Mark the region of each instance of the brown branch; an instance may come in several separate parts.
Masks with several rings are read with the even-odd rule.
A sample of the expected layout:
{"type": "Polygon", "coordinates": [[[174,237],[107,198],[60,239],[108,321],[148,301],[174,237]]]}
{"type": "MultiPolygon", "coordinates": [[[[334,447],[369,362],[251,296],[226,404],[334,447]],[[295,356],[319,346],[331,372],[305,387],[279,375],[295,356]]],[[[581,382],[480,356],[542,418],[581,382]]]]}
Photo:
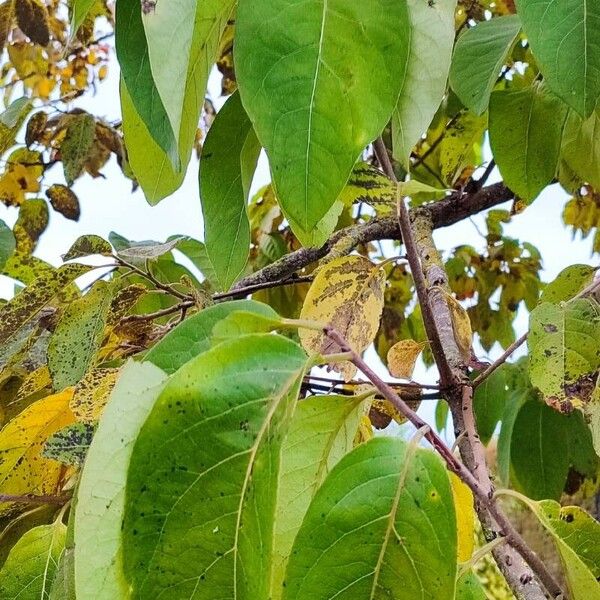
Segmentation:
{"type": "MultiPolygon", "coordinates": [[[[402,237],[397,217],[374,218],[367,223],[349,226],[334,233],[325,245],[318,247],[302,248],[286,255],[275,262],[243,278],[233,287],[232,291],[252,285],[283,279],[326,256],[340,239],[349,240],[349,251],[354,247],[375,241],[388,239],[401,241],[402,237]]],[[[411,220],[417,215],[429,216],[434,229],[450,226],[477,213],[512,199],[514,195],[502,182],[486,187],[473,194],[453,193],[443,200],[410,210],[411,220]]]]}
{"type": "Polygon", "coordinates": [[[4,494],[0,494],[0,502],[8,502],[15,503],[48,505],[49,504],[63,505],[70,499],[71,495],[56,495],[58,496],[26,494],[22,495],[4,494]]]}
{"type": "Polygon", "coordinates": [[[383,381],[369,366],[360,355],[353,350],[343,336],[331,326],[325,326],[324,333],[343,351],[351,354],[351,361],[371,382],[386,399],[418,429],[424,429],[424,436],[445,461],[449,470],[457,474],[464,483],[469,486],[479,505],[489,512],[499,526],[495,536],[504,536],[510,546],[495,548],[493,553],[502,571],[509,574],[507,578],[512,589],[516,592],[518,597],[537,600],[545,597],[527,570],[520,568],[520,554],[554,598],[559,598],[563,593],[559,585],[540,559],[529,547],[525,541],[510,523],[496,504],[492,492],[491,484],[482,484],[468,467],[455,457],[451,450],[420,416],[407,405],[388,384],[383,381]]]}

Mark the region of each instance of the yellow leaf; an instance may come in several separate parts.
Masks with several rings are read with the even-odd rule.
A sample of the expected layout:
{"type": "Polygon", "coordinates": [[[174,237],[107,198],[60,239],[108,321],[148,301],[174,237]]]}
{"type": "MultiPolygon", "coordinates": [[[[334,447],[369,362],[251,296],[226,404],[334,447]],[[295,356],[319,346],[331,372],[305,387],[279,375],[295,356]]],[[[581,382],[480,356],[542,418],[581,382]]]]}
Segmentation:
{"type": "MultiPolygon", "coordinates": [[[[350,255],[335,259],[319,269],[305,299],[300,317],[301,319],[331,324],[348,342],[352,349],[359,353],[363,352],[373,340],[377,332],[384,302],[385,272],[363,256],[350,255]]],[[[340,352],[340,348],[322,332],[301,328],[299,334],[302,345],[307,351],[325,355],[340,352]]],[[[333,368],[342,374],[345,380],[350,381],[357,370],[350,362],[337,363],[333,368]]]]}
{"type": "Polygon", "coordinates": [[[454,473],[450,473],[450,478],[453,494],[457,521],[458,543],[458,562],[467,562],[471,557],[473,552],[475,535],[474,533],[475,523],[475,517],[473,497],[470,488],[454,473]]]}
{"type": "Polygon", "coordinates": [[[77,420],[91,422],[96,421],[100,416],[108,400],[110,394],[116,382],[119,373],[119,369],[113,368],[100,368],[89,371],[75,387],[74,395],[70,403],[70,407],[77,420]]]}
{"type": "Polygon", "coordinates": [[[363,415],[359,423],[359,427],[354,439],[354,446],[368,441],[374,437],[373,432],[373,427],[368,415],[363,415]]]}
{"type": "Polygon", "coordinates": [[[444,292],[446,302],[450,311],[455,341],[465,363],[469,362],[471,355],[471,349],[473,333],[470,320],[466,310],[452,295],[444,292]]]}
{"type": "Polygon", "coordinates": [[[417,359],[422,350],[426,347],[427,342],[417,342],[411,339],[399,341],[390,348],[387,354],[387,362],[390,373],[394,377],[405,379],[411,379],[417,359]]]}
{"type": "Polygon", "coordinates": [[[69,187],[59,184],[54,184],[46,191],[46,195],[49,199],[53,209],[61,214],[66,218],[71,220],[78,221],[80,214],[80,206],[78,198],[75,194],[69,187]]]}
{"type": "MultiPolygon", "coordinates": [[[[41,399],[31,405],[6,425],[0,432],[0,493],[20,495],[28,494],[49,495],[58,493],[64,474],[64,468],[59,462],[42,457],[41,452],[44,442],[54,433],[74,421],[74,417],[68,405],[73,394],[72,388],[58,393],[41,399]]],[[[0,504],[0,514],[10,507],[6,504],[0,504]]]]}

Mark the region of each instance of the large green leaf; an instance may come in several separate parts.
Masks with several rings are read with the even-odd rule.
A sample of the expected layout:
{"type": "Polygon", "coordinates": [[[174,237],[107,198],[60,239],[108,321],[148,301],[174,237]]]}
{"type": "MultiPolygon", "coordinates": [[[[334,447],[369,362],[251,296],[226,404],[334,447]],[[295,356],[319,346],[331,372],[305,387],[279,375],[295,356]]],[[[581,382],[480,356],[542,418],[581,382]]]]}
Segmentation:
{"type": "Polygon", "coordinates": [[[421,136],[427,129],[445,93],[455,34],[454,14],[457,0],[440,0],[430,3],[419,0],[408,0],[408,12],[411,29],[410,47],[405,76],[397,105],[392,115],[393,152],[396,159],[408,170],[410,152],[421,136]]]}
{"type": "Polygon", "coordinates": [[[328,212],[342,190],[360,153],[368,143],[381,133],[397,103],[405,72],[409,46],[410,28],[406,3],[390,0],[374,0],[368,3],[351,0],[242,0],[238,6],[235,47],[236,72],[243,103],[254,124],[259,139],[268,154],[277,195],[285,211],[307,232],[328,212]]]}
{"type": "Polygon", "coordinates": [[[487,596],[484,588],[476,575],[471,571],[469,571],[460,576],[457,582],[456,600],[487,600],[487,596]]]}
{"type": "Polygon", "coordinates": [[[205,247],[221,289],[228,289],[245,267],[250,249],[250,228],[246,205],[250,186],[260,151],[260,147],[250,121],[236,92],[225,104],[218,114],[210,129],[203,147],[200,165],[200,193],[204,224],[205,247]]]}
{"type": "Polygon", "coordinates": [[[600,307],[594,299],[583,298],[561,305],[542,302],[530,313],[530,331],[528,342],[530,352],[529,373],[532,384],[543,393],[547,402],[559,409],[569,411],[572,406],[580,407],[588,400],[593,388],[592,376],[600,365],[600,307]]]}
{"type": "Polygon", "coordinates": [[[532,201],[554,178],[557,170],[561,149],[562,135],[567,113],[567,108],[558,97],[546,91],[543,86],[534,83],[531,87],[515,90],[497,91],[492,94],[490,103],[489,124],[490,145],[495,159],[506,184],[509,188],[526,201],[532,201]]]}
{"type": "Polygon", "coordinates": [[[549,302],[557,304],[569,300],[591,283],[597,269],[589,265],[581,264],[574,264],[567,267],[560,272],[555,279],[546,286],[543,291],[540,300],[543,302],[549,302]]]}
{"type": "Polygon", "coordinates": [[[80,298],[72,302],[64,311],[50,340],[48,348],[48,366],[51,373],[54,389],[58,391],[79,382],[83,377],[92,364],[96,353],[100,347],[104,334],[104,330],[113,295],[113,285],[104,281],[98,281],[93,286],[90,291],[80,298]]]}
{"type": "Polygon", "coordinates": [[[135,440],[167,378],[165,373],[150,363],[131,363],[125,366],[105,408],[100,423],[88,452],[78,489],[75,517],[75,583],[78,600],[111,600],[128,597],[127,586],[122,573],[122,554],[121,533],[125,496],[126,474],[135,440]]]}
{"type": "Polygon", "coordinates": [[[59,559],[64,546],[66,534],[66,527],[60,521],[53,524],[38,526],[26,532],[16,545],[12,549],[0,573],[0,597],[4,600],[44,600],[48,598],[59,559]]]}
{"type": "Polygon", "coordinates": [[[456,521],[452,494],[447,473],[439,458],[432,452],[396,438],[376,438],[357,448],[338,463],[319,490],[310,506],[294,544],[286,576],[285,600],[309,598],[313,600],[336,598],[343,600],[390,597],[399,600],[419,598],[454,599],[456,571],[456,521]]]}
{"type": "Polygon", "coordinates": [[[481,384],[475,390],[473,401],[473,408],[477,424],[477,431],[483,443],[487,444],[491,438],[504,412],[508,394],[507,390],[510,373],[510,367],[505,364],[500,367],[495,371],[481,384]]]}
{"type": "MultiPolygon", "coordinates": [[[[170,159],[174,167],[180,169],[177,144],[178,137],[173,132],[164,106],[153,79],[150,63],[147,43],[141,16],[140,3],[136,0],[120,0],[116,5],[115,39],[117,56],[125,89],[121,89],[122,102],[125,104],[124,94],[126,89],[135,111],[156,143],[170,159]]],[[[133,140],[126,139],[130,153],[135,149],[131,143],[133,140]]],[[[178,87],[182,87],[183,82],[179,81],[178,87]]],[[[123,111],[125,119],[125,105],[123,111]]]]}
{"type": "Polygon", "coordinates": [[[590,117],[584,120],[572,110],[568,116],[563,137],[563,145],[561,157],[572,171],[582,180],[590,184],[596,189],[600,189],[600,107],[590,117]]]}
{"type": "Polygon", "coordinates": [[[329,472],[342,457],[352,450],[354,440],[363,411],[363,401],[346,396],[331,396],[307,398],[298,404],[282,449],[277,507],[273,526],[274,544],[273,564],[269,598],[280,598],[283,587],[287,562],[296,535],[312,499],[329,472]]]}
{"type": "Polygon", "coordinates": [[[220,344],[184,365],[170,380],[138,435],[129,466],[123,531],[125,572],[131,587],[131,598],[145,598],[163,593],[175,597],[214,598],[216,588],[222,597],[267,598],[272,566],[273,530],[282,444],[295,408],[297,396],[307,357],[298,345],[278,335],[260,334],[245,336],[220,344]]]}
{"type": "MultiPolygon", "coordinates": [[[[201,109],[204,104],[207,81],[211,69],[216,59],[221,36],[236,4],[234,0],[170,0],[166,2],[156,2],[154,8],[141,16],[147,42],[149,65],[153,80],[174,133],[175,139],[179,140],[179,149],[182,168],[186,166],[197,128],[201,109]]],[[[138,91],[127,85],[130,92],[137,95],[138,91]]],[[[133,0],[139,14],[139,2],[133,0]]]]}
{"type": "Polygon", "coordinates": [[[214,305],[185,320],[177,326],[147,353],[144,360],[151,362],[170,375],[190,360],[210,348],[213,328],[220,321],[232,313],[238,311],[248,311],[272,319],[279,319],[277,313],[268,305],[250,300],[239,300],[214,305]]]}
{"type": "Polygon", "coordinates": [[[517,10],[522,22],[524,30],[540,70],[551,89],[584,118],[592,114],[600,97],[600,46],[598,42],[598,33],[600,29],[600,4],[595,0],[516,0],[517,10]]]}
{"type": "Polygon", "coordinates": [[[476,113],[481,114],[485,112],[488,106],[490,95],[510,50],[518,36],[521,26],[519,17],[515,15],[509,15],[481,22],[477,26],[467,29],[464,34],[460,36],[456,44],[450,70],[450,84],[464,105],[476,113]]]}

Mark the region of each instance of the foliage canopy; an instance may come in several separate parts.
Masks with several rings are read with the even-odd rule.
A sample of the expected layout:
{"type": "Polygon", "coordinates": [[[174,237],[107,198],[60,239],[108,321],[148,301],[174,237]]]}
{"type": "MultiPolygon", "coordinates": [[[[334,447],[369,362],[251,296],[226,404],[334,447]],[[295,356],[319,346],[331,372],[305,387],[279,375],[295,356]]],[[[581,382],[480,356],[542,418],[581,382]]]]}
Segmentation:
{"type": "Polygon", "coordinates": [[[12,227],[0,220],[0,271],[14,283],[14,293],[0,305],[0,597],[49,600],[116,600],[130,598],[365,599],[600,598],[600,523],[586,511],[600,492],[600,282],[595,265],[572,264],[550,282],[541,281],[542,257],[532,241],[508,237],[503,228],[556,183],[570,195],[561,219],[584,238],[593,233],[593,253],[600,253],[600,3],[596,0],[164,0],[4,0],[0,5],[2,111],[0,115],[0,200],[16,218],[12,227]],[[38,243],[53,217],[78,221],[82,211],[76,188],[83,177],[99,178],[112,160],[152,206],[179,189],[188,170],[198,168],[198,195],[204,222],[204,241],[176,234],[160,242],[82,234],[54,266],[38,257],[38,243]],[[481,248],[465,244],[438,252],[432,233],[485,211],[486,232],[481,248]],[[119,77],[122,120],[111,122],[79,106],[107,76],[119,77]],[[272,181],[254,193],[252,184],[264,151],[272,181]],[[217,68],[222,78],[222,98],[207,96],[207,79],[217,68]],[[435,429],[416,412],[421,403],[437,401],[435,429]],[[362,356],[372,347],[390,373],[382,378],[362,356]],[[419,356],[433,371],[430,384],[412,380],[419,356]],[[529,330],[517,338],[515,317],[529,310],[529,330]],[[457,451],[441,437],[451,416],[457,451]]]}

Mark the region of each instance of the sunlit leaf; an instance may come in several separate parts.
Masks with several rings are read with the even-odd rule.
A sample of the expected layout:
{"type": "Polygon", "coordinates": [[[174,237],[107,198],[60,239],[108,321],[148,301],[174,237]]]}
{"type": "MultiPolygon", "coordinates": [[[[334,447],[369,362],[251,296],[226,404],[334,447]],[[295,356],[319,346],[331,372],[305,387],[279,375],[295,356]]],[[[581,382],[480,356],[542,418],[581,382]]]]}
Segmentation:
{"type": "Polygon", "coordinates": [[[447,473],[440,460],[432,453],[396,438],[377,438],[359,446],[336,465],[317,493],[310,506],[294,544],[286,576],[285,600],[308,598],[319,600],[336,596],[342,598],[375,598],[389,595],[399,600],[429,597],[444,600],[454,599],[456,571],[456,522],[452,494],[447,473]]]}
{"type": "Polygon", "coordinates": [[[569,300],[591,283],[595,274],[597,269],[589,265],[581,264],[573,264],[562,270],[555,279],[546,286],[543,291],[540,300],[542,302],[558,303],[569,300]]]}
{"type": "Polygon", "coordinates": [[[423,342],[417,342],[411,339],[399,341],[391,347],[387,354],[387,360],[388,368],[392,376],[405,379],[411,379],[415,367],[416,361],[418,357],[427,344],[423,342]]]}
{"type": "Polygon", "coordinates": [[[473,495],[469,487],[454,473],[450,473],[450,480],[456,512],[457,530],[458,550],[457,554],[458,562],[465,562],[471,559],[474,550],[475,534],[475,519],[474,500],[473,495]]]}
{"type": "MultiPolygon", "coordinates": [[[[377,332],[382,311],[384,298],[385,272],[364,257],[352,255],[332,260],[319,269],[312,283],[303,305],[300,318],[318,323],[330,324],[341,333],[356,352],[363,352],[373,340],[377,332]]],[[[322,331],[300,328],[299,333],[302,344],[307,351],[324,355],[340,352],[338,345],[327,337],[322,331]]],[[[345,362],[334,366],[349,381],[357,370],[351,363],[345,362]]]]}

